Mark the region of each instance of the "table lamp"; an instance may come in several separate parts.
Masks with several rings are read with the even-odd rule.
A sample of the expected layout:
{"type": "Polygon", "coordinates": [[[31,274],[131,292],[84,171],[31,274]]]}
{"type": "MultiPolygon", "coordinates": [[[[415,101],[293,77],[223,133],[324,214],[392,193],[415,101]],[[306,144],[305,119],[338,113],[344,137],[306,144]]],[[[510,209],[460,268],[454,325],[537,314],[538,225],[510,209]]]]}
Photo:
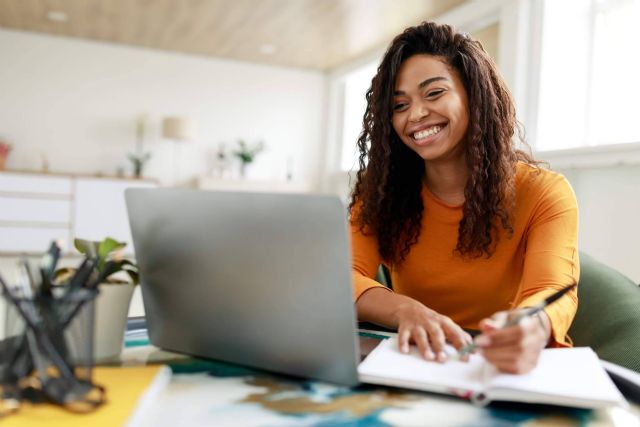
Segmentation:
{"type": "Polygon", "coordinates": [[[173,161],[174,167],[174,185],[178,184],[180,176],[179,169],[180,164],[179,157],[179,143],[182,142],[187,141],[193,138],[194,130],[193,123],[188,118],[180,117],[165,117],[162,122],[162,134],[164,138],[173,140],[175,141],[173,161]]]}

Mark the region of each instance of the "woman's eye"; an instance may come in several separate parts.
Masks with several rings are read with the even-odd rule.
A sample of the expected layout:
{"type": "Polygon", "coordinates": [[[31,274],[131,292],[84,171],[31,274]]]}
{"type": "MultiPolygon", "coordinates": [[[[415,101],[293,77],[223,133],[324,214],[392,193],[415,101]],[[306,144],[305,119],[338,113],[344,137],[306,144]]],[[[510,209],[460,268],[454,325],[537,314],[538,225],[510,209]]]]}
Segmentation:
{"type": "Polygon", "coordinates": [[[406,106],[406,104],[404,103],[398,103],[393,105],[393,110],[395,111],[399,111],[405,108],[406,106]]]}
{"type": "Polygon", "coordinates": [[[442,89],[436,89],[438,90],[434,90],[427,93],[426,96],[428,98],[435,98],[444,93],[444,90],[442,89]]]}

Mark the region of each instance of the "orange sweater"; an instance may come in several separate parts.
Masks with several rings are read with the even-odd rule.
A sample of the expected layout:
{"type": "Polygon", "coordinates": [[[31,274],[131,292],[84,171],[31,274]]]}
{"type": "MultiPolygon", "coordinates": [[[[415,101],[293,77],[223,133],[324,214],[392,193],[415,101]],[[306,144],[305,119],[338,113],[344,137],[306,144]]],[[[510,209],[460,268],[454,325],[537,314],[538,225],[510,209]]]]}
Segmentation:
{"type": "MultiPolygon", "coordinates": [[[[490,258],[464,259],[454,253],[458,235],[458,224],[462,217],[462,206],[450,206],[439,200],[424,185],[422,193],[424,207],[421,232],[418,241],[411,249],[402,266],[389,265],[394,291],[412,297],[434,310],[449,317],[464,328],[477,329],[479,321],[498,311],[534,305],[565,285],[579,280],[579,265],[577,243],[578,213],[576,200],[572,189],[564,177],[556,173],[520,163],[517,168],[516,181],[516,207],[513,222],[514,233],[510,239],[502,228],[494,254],[490,258]]],[[[382,260],[378,252],[375,236],[363,234],[353,222],[351,226],[354,294],[356,300],[368,289],[381,285],[373,279],[382,260]]],[[[568,346],[572,343],[566,335],[577,309],[577,292],[574,290],[544,310],[551,320],[553,345],[568,346]]]]}

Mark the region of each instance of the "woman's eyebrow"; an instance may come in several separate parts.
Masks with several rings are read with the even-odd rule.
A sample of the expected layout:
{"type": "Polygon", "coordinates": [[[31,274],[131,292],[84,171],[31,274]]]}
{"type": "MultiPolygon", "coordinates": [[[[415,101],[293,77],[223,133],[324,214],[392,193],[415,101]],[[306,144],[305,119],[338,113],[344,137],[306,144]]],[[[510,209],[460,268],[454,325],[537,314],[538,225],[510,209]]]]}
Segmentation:
{"type": "Polygon", "coordinates": [[[441,76],[436,76],[438,77],[434,77],[426,79],[419,84],[418,87],[421,89],[432,83],[436,81],[443,80],[447,80],[446,78],[441,76]]]}
{"type": "MultiPolygon", "coordinates": [[[[420,83],[419,82],[418,88],[421,89],[436,81],[445,80],[448,78],[440,76],[430,78],[426,79],[420,83]]],[[[395,95],[403,95],[407,94],[404,91],[396,90],[395,89],[394,94],[395,95]]]]}

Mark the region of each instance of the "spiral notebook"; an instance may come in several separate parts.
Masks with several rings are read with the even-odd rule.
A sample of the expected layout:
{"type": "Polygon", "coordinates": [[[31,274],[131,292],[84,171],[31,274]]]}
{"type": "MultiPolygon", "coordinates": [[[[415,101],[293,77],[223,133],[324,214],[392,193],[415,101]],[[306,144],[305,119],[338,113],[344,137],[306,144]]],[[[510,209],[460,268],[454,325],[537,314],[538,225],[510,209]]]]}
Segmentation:
{"type": "MultiPolygon", "coordinates": [[[[546,349],[542,351],[537,366],[530,373],[522,375],[512,375],[499,372],[481,356],[476,354],[472,355],[468,363],[452,360],[445,363],[430,362],[421,357],[414,346],[408,354],[399,352],[396,337],[382,341],[358,367],[359,375],[362,382],[455,395],[469,399],[477,404],[486,404],[492,401],[510,401],[568,406],[584,408],[598,408],[616,405],[627,406],[627,402],[603,369],[596,354],[589,347],[546,349]]],[[[452,355],[456,350],[450,347],[446,350],[452,355]]]]}

